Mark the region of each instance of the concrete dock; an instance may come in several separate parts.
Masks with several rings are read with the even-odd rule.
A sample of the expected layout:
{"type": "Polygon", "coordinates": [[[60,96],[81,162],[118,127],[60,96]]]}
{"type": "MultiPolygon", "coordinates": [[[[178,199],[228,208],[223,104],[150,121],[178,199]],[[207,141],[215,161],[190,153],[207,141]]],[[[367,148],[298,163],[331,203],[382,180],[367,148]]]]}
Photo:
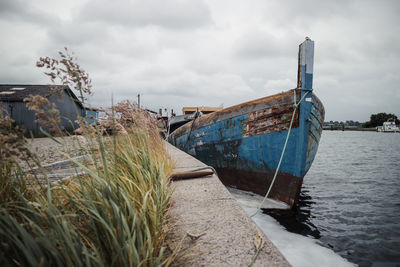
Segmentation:
{"type": "MultiPolygon", "coordinates": [[[[173,226],[169,240],[169,245],[171,249],[181,246],[181,256],[176,264],[180,266],[248,266],[255,259],[253,266],[291,266],[280,252],[255,224],[219,180],[216,174],[208,177],[175,181],[171,184],[174,190],[172,197],[172,204],[170,215],[173,226]]],[[[180,172],[206,166],[205,164],[166,142],[168,152],[175,163],[174,172],[180,172]]]]}

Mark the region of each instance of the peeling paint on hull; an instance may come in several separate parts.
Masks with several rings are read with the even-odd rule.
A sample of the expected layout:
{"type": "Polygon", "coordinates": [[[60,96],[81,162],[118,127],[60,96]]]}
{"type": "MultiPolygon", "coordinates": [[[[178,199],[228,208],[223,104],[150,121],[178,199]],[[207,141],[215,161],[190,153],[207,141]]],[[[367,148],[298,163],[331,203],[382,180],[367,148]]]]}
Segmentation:
{"type": "MultiPolygon", "coordinates": [[[[170,143],[216,169],[219,177],[223,183],[243,190],[247,190],[261,195],[265,194],[270,184],[281,154],[293,111],[294,97],[294,91],[298,100],[303,90],[296,89],[272,96],[252,101],[216,112],[200,118],[181,127],[172,133],[169,139],[170,143]]],[[[316,153],[322,129],[324,110],[322,104],[316,96],[312,95],[309,101],[302,102],[295,118],[285,154],[278,176],[269,197],[286,203],[292,207],[296,203],[304,176],[310,167],[316,153]]]]}

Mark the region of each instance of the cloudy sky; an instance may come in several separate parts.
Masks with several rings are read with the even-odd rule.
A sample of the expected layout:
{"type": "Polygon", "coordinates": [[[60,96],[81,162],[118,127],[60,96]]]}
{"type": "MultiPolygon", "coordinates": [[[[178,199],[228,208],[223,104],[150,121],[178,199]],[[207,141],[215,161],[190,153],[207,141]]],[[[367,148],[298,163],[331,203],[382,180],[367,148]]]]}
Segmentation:
{"type": "Polygon", "coordinates": [[[49,83],[48,79],[34,64],[42,56],[56,57],[65,46],[75,53],[80,64],[91,76],[95,92],[91,99],[92,106],[109,106],[113,94],[115,102],[124,99],[136,100],[137,93],[141,93],[141,103],[146,107],[157,111],[159,107],[172,108],[180,113],[182,106],[229,106],[296,87],[298,45],[308,36],[315,41],[314,91],[324,103],[326,111],[326,120],[368,120],[371,113],[384,112],[394,113],[400,117],[400,1],[350,1],[218,0],[70,0],[63,1],[46,0],[0,0],[0,83],[49,83]]]}

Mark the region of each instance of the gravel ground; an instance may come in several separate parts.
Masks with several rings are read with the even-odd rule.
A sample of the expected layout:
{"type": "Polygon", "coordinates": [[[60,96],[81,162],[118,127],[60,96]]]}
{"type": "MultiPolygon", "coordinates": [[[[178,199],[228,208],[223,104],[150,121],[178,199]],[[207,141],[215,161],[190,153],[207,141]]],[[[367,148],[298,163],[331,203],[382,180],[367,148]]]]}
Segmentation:
{"type": "MultiPolygon", "coordinates": [[[[60,144],[50,138],[40,138],[30,139],[28,143],[31,147],[30,150],[38,155],[42,165],[44,165],[68,159],[65,155],[66,154],[72,157],[78,156],[83,154],[84,152],[79,146],[79,142],[84,148],[87,144],[85,138],[81,136],[70,136],[66,137],[59,137],[55,138],[60,144]]],[[[28,163],[24,162],[21,164],[24,168],[28,167],[28,163]]]]}

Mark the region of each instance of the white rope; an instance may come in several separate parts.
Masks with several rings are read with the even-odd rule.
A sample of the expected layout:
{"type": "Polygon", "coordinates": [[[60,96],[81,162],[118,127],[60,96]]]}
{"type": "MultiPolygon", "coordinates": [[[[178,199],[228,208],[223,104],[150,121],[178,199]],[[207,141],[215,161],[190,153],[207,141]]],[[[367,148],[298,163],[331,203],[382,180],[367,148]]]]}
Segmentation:
{"type": "Polygon", "coordinates": [[[259,206],[254,214],[250,215],[250,217],[257,215],[259,211],[268,197],[269,194],[274,184],[276,178],[279,171],[280,167],[287,145],[290,134],[292,127],[295,115],[297,109],[301,103],[305,98],[309,92],[312,92],[312,89],[308,90],[307,91],[303,96],[297,104],[296,101],[296,89],[294,89],[294,104],[293,106],[294,108],[291,120],[286,138],[283,149],[281,155],[278,165],[274,174],[274,176],[268,190],[259,206]]]}

